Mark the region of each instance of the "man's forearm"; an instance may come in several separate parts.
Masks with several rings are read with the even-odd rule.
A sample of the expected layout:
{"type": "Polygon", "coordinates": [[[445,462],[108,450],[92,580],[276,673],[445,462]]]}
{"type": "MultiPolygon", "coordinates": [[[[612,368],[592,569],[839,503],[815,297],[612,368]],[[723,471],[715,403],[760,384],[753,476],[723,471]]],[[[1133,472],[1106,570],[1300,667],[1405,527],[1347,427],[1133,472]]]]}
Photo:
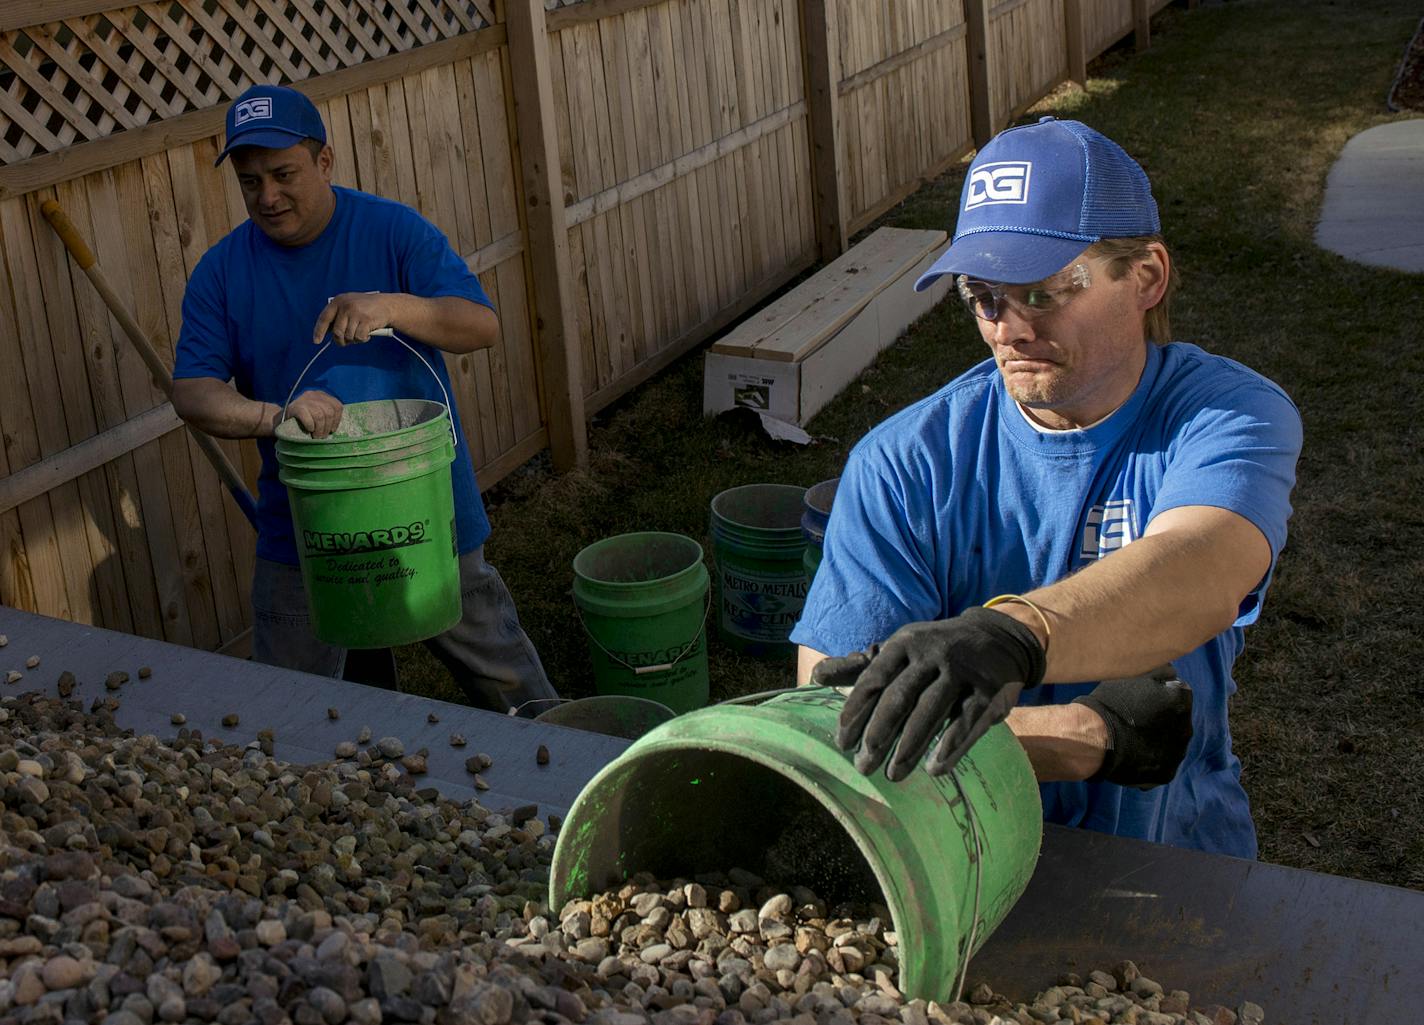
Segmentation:
{"type": "Polygon", "coordinates": [[[173,402],[175,410],[184,420],[205,433],[218,437],[236,439],[272,436],[281,415],[281,408],[275,404],[248,399],[237,392],[231,384],[212,378],[188,378],[174,381],[173,402]]]}
{"type": "MultiPolygon", "coordinates": [[[[1270,563],[1270,547],[1258,530],[1245,519],[1223,510],[1194,507],[1164,514],[1159,528],[1068,578],[1024,595],[1045,612],[1052,632],[1047,655],[1046,683],[1089,681],[1137,675],[1191,651],[1230,626],[1244,597],[1262,579],[1270,563]]],[[[1043,624],[1032,608],[1013,602],[997,605],[994,610],[1016,618],[1045,640],[1043,624]]]]}
{"type": "Polygon", "coordinates": [[[1101,768],[1109,740],[1106,724],[1097,713],[1080,704],[1021,706],[1011,710],[1006,722],[1027,753],[1037,779],[1041,782],[1086,780],[1101,768]]]}
{"type": "Polygon", "coordinates": [[[498,319],[491,308],[457,297],[449,296],[429,298],[400,294],[391,296],[395,303],[395,313],[391,318],[391,326],[399,332],[454,354],[463,354],[493,345],[498,336],[498,319]]]}

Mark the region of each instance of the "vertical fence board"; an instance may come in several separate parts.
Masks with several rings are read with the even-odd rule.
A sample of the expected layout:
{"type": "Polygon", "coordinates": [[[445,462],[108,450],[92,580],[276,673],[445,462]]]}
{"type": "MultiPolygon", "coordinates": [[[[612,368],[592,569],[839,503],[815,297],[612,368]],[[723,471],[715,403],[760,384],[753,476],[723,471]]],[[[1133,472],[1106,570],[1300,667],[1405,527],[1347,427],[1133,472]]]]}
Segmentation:
{"type": "Polygon", "coordinates": [[[549,41],[539,0],[510,7],[510,70],[520,101],[514,108],[519,127],[522,194],[528,235],[532,242],[528,254],[534,281],[539,351],[547,391],[560,405],[549,409],[549,427],[555,467],[566,468],[587,463],[587,445],[582,402],[584,391],[579,375],[577,348],[567,337],[574,319],[568,290],[569,274],[567,239],[552,112],[554,106],[549,41]]]}

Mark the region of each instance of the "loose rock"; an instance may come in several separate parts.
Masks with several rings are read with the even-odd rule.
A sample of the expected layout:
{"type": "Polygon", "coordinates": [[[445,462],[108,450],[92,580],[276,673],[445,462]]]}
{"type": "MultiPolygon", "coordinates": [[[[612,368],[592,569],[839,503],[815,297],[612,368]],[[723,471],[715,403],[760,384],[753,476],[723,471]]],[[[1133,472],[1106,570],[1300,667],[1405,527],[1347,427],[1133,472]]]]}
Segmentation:
{"type": "MultiPolygon", "coordinates": [[[[0,846],[0,960],[0,1016],[23,1022],[290,1022],[294,1025],[471,1022],[477,1025],[1007,1025],[1134,1022],[1138,1025],[1261,1024],[1265,1014],[1254,1003],[1192,1011],[1189,996],[1124,965],[1062,980],[1029,1004],[1012,1004],[979,983],[959,1002],[907,1001],[897,988],[900,941],[883,904],[828,900],[792,880],[766,879],[737,868],[687,879],[658,879],[641,872],[613,890],[551,909],[545,905],[557,815],[544,827],[533,804],[500,811],[442,796],[348,741],[353,760],[302,766],[184,728],[171,740],[124,734],[101,703],[88,716],[53,696],[5,696],[0,726],[0,846]]],[[[482,791],[487,757],[466,761],[482,791]]]]}

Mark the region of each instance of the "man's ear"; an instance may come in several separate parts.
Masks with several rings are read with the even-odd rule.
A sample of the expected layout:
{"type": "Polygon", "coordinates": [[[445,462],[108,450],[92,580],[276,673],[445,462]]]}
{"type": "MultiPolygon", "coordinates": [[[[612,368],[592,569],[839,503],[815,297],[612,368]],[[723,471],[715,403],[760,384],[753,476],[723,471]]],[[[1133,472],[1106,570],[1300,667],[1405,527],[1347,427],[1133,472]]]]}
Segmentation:
{"type": "Polygon", "coordinates": [[[1170,276],[1171,266],[1171,258],[1165,246],[1158,242],[1148,243],[1146,255],[1134,264],[1133,271],[1137,284],[1138,302],[1139,308],[1145,312],[1157,306],[1165,294],[1170,276]]]}
{"type": "Polygon", "coordinates": [[[316,165],[325,177],[330,178],[334,167],[334,151],[332,146],[328,143],[323,146],[316,157],[316,165]]]}

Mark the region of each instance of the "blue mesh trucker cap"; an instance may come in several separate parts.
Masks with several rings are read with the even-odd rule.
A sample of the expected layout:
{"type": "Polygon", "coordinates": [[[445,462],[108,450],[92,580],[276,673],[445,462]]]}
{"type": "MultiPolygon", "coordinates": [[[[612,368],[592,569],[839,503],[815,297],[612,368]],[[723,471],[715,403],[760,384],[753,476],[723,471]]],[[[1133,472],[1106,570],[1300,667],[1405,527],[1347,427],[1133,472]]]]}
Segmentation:
{"type": "Polygon", "coordinates": [[[234,148],[249,145],[272,149],[285,149],[309,137],[324,144],[327,138],[323,122],[317,109],[310,99],[297,90],[282,86],[259,84],[249,88],[233,101],[226,114],[226,145],[215,162],[215,166],[221,163],[234,148]]]}
{"type": "Polygon", "coordinates": [[[983,147],[972,162],[962,190],[960,211],[951,247],[916,281],[915,290],[922,291],[943,274],[963,274],[990,282],[1020,284],[1039,281],[1066,267],[1091,244],[1102,239],[1150,235],[1160,232],[1160,221],[1146,173],[1119,145],[1081,122],[1044,117],[1038,123],[1004,130],[983,147]]]}

